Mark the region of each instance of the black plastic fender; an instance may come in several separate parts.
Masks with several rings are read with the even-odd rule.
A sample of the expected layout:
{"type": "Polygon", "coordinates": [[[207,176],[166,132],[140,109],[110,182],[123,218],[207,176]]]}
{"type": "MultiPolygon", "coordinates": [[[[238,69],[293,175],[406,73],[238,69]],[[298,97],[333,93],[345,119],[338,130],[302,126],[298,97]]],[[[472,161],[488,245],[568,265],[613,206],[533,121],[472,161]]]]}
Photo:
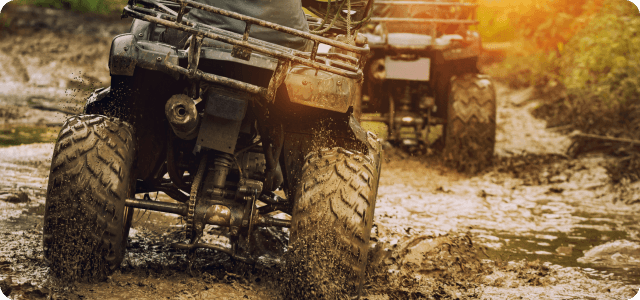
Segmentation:
{"type": "Polygon", "coordinates": [[[363,129],[357,120],[351,113],[345,114],[333,113],[332,117],[324,119],[333,121],[315,123],[320,126],[294,126],[297,124],[285,124],[285,130],[283,150],[280,163],[284,166],[285,181],[290,193],[293,193],[301,176],[300,172],[306,155],[321,148],[341,147],[350,151],[357,151],[371,157],[379,167],[381,160],[381,145],[378,137],[374,134],[363,129]],[[317,140],[315,132],[322,134],[323,132],[332,135],[327,139],[321,138],[317,140]],[[320,129],[319,131],[312,130],[313,128],[320,129]]]}
{"type": "Polygon", "coordinates": [[[138,19],[135,19],[132,23],[129,32],[135,36],[138,40],[150,40],[151,30],[150,32],[151,25],[152,23],[138,19]]]}
{"type": "Polygon", "coordinates": [[[137,19],[132,22],[129,33],[126,33],[118,35],[113,39],[110,51],[109,62],[110,75],[119,75],[132,76],[137,62],[137,48],[135,44],[137,40],[149,40],[150,34],[150,22],[139,20],[137,19]]]}
{"type": "Polygon", "coordinates": [[[117,35],[113,40],[110,51],[109,62],[110,75],[118,75],[133,76],[134,71],[137,63],[137,47],[135,47],[136,37],[131,33],[117,35]]]}

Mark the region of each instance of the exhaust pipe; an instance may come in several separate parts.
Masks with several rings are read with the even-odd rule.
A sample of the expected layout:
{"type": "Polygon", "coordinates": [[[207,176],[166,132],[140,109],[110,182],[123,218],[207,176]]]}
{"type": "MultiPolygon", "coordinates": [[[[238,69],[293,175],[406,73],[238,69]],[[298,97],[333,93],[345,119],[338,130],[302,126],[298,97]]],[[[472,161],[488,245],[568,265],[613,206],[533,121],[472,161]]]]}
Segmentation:
{"type": "Polygon", "coordinates": [[[195,105],[192,99],[186,95],[182,94],[178,94],[171,97],[167,102],[165,106],[165,114],[176,136],[184,140],[191,140],[197,137],[201,119],[198,113],[195,105]]]}

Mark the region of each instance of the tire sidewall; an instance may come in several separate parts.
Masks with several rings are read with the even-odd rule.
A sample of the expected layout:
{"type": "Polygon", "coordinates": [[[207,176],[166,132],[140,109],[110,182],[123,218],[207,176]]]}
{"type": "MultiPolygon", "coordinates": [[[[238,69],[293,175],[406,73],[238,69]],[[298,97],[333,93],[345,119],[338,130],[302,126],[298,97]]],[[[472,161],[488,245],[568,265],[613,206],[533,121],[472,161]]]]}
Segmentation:
{"type": "Polygon", "coordinates": [[[135,136],[133,128],[128,124],[117,119],[98,115],[78,115],[67,120],[63,126],[55,146],[46,197],[43,234],[43,245],[46,250],[45,256],[54,274],[75,281],[90,281],[101,280],[120,266],[125,256],[127,237],[130,227],[125,214],[125,199],[134,193],[135,177],[133,173],[133,162],[135,158],[135,136]],[[122,178],[105,186],[102,172],[108,170],[122,178]],[[105,155],[107,149],[120,153],[117,157],[113,156],[96,164],[89,163],[105,155]],[[96,218],[100,217],[108,223],[99,223],[96,218]],[[67,262],[78,264],[75,268],[67,262]],[[117,159],[121,159],[121,163],[115,164],[117,159]],[[106,229],[115,227],[121,230],[106,229]],[[89,132],[85,137],[83,130],[89,132]],[[89,180],[92,173],[95,178],[89,180]],[[111,218],[109,215],[121,217],[111,218]],[[83,138],[87,139],[83,145],[83,138]],[[118,148],[125,149],[118,152],[118,148]],[[94,160],[89,159],[93,155],[94,160]]]}

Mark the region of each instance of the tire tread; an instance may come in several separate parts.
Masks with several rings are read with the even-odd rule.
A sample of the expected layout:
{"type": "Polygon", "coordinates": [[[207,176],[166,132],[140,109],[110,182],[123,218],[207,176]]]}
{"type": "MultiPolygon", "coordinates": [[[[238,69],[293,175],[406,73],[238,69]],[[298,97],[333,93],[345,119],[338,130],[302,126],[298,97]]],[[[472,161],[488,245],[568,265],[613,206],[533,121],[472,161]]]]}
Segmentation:
{"type": "Polygon", "coordinates": [[[464,172],[475,173],[491,165],[495,146],[496,122],[496,94],[494,86],[489,76],[471,73],[467,73],[459,77],[452,77],[445,140],[444,158],[447,163],[458,170],[464,172]]]}
{"type": "MultiPolygon", "coordinates": [[[[292,238],[293,252],[298,247],[314,247],[314,237],[321,236],[335,236],[336,245],[329,245],[331,249],[326,252],[322,249],[311,249],[306,255],[317,253],[330,256],[329,252],[333,251],[334,255],[329,261],[335,262],[339,270],[344,271],[344,277],[354,283],[363,270],[369,244],[369,238],[373,220],[379,175],[372,158],[359,153],[355,153],[339,148],[321,150],[307,155],[302,170],[301,186],[296,191],[292,222],[292,238]]],[[[315,257],[307,257],[312,262],[315,257]]],[[[340,277],[333,274],[334,278],[340,277]]],[[[317,245],[320,247],[328,245],[317,245]]]]}
{"type": "Polygon", "coordinates": [[[71,280],[100,280],[113,271],[122,262],[124,251],[123,222],[124,200],[128,195],[130,187],[130,168],[134,160],[133,128],[120,120],[99,115],[80,115],[68,119],[63,126],[54,150],[46,199],[43,238],[46,258],[54,275],[71,280]]]}

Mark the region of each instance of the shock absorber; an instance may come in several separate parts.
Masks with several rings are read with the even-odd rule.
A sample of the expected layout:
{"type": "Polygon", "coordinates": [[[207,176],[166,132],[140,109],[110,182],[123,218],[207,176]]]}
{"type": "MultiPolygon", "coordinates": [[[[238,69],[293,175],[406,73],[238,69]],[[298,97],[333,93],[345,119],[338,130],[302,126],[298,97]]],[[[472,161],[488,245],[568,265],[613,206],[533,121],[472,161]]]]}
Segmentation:
{"type": "Polygon", "coordinates": [[[211,182],[214,188],[224,189],[227,176],[232,163],[233,163],[233,158],[230,154],[218,152],[213,162],[214,166],[213,171],[212,169],[213,174],[211,182]]]}

